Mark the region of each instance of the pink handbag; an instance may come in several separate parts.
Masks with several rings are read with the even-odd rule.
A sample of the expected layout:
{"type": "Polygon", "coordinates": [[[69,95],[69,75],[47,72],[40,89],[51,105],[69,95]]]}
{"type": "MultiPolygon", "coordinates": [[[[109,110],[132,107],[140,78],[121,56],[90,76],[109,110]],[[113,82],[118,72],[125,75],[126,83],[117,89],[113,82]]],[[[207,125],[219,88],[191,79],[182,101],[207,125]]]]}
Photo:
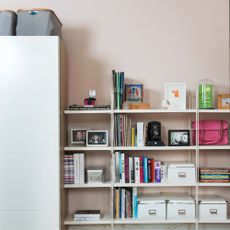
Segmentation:
{"type": "MultiPolygon", "coordinates": [[[[228,126],[228,121],[224,120],[200,120],[198,124],[199,136],[199,145],[224,145],[228,144],[228,131],[229,133],[228,126]]],[[[192,141],[195,146],[196,143],[196,122],[194,121],[192,121],[192,141]]]]}

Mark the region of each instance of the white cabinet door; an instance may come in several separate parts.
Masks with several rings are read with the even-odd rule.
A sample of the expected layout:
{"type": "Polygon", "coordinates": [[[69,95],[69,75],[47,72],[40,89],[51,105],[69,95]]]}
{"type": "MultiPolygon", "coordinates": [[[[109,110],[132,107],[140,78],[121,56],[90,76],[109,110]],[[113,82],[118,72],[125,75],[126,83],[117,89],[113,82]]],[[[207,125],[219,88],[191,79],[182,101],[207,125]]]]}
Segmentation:
{"type": "Polygon", "coordinates": [[[58,37],[31,37],[0,37],[0,150],[0,229],[9,230],[17,229],[30,230],[58,230],[60,225],[60,196],[59,157],[60,147],[59,96],[59,41],[58,37]]]}

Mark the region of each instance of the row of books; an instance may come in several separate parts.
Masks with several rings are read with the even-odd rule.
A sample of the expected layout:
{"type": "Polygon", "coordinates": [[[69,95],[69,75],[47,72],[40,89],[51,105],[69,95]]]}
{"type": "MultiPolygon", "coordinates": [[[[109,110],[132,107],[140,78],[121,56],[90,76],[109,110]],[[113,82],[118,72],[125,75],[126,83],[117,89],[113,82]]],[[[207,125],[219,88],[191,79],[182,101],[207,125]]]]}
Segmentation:
{"type": "Polygon", "coordinates": [[[64,184],[84,184],[85,180],[84,165],[84,154],[82,153],[74,153],[72,154],[65,154],[64,157],[64,184]]]}
{"type": "Polygon", "coordinates": [[[137,218],[138,212],[138,205],[137,188],[117,188],[115,189],[114,202],[114,217],[115,219],[126,218],[137,218]]]}
{"type": "Polygon", "coordinates": [[[149,158],[145,156],[129,156],[126,154],[119,151],[115,152],[115,168],[116,182],[121,183],[165,183],[166,181],[167,172],[166,166],[163,162],[159,161],[155,161],[153,158],[149,158]]]}
{"type": "Polygon", "coordinates": [[[230,181],[230,168],[200,168],[200,182],[209,183],[209,182],[214,183],[229,183],[230,181]]]}
{"type": "Polygon", "coordinates": [[[125,76],[124,72],[117,72],[114,70],[112,71],[113,81],[114,99],[114,108],[119,109],[123,108],[122,107],[122,105],[125,99],[125,93],[124,80],[125,76]]]}
{"type": "Polygon", "coordinates": [[[128,118],[127,114],[115,114],[114,127],[114,145],[117,146],[144,146],[145,142],[145,138],[146,134],[145,130],[145,126],[144,122],[138,122],[134,125],[131,120],[132,119],[128,118]]]}

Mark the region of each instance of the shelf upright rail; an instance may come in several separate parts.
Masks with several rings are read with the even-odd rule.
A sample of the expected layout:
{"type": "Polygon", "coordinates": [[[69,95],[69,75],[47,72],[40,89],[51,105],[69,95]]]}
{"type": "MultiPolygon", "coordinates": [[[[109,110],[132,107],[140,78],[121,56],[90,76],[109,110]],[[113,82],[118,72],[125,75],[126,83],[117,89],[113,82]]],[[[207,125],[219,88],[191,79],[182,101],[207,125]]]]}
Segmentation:
{"type": "Polygon", "coordinates": [[[195,205],[196,211],[195,209],[196,216],[195,230],[199,230],[199,214],[198,216],[199,210],[199,107],[199,103],[198,98],[199,100],[198,90],[196,90],[196,120],[195,118],[196,124],[195,130],[196,138],[195,142],[196,146],[196,182],[197,180],[195,191],[195,205]]]}
{"type": "Polygon", "coordinates": [[[111,207],[110,211],[111,225],[111,230],[115,229],[114,228],[114,192],[115,173],[115,167],[114,146],[114,92],[112,89],[111,94],[111,107],[110,124],[110,139],[111,151],[110,149],[111,157],[111,163],[110,168],[111,186],[110,203],[110,207],[111,207]]]}

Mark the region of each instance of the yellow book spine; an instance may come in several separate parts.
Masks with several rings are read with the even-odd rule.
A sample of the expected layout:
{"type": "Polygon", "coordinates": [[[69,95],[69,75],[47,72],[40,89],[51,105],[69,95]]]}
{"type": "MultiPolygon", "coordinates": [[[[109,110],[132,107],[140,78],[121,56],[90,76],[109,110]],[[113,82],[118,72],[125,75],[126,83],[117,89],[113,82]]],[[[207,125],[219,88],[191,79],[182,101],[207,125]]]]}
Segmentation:
{"type": "Polygon", "coordinates": [[[116,198],[116,214],[115,218],[118,219],[120,218],[120,212],[119,214],[120,210],[120,196],[119,189],[117,189],[115,194],[116,198]]]}
{"type": "Polygon", "coordinates": [[[133,126],[132,130],[132,134],[130,135],[132,135],[131,144],[133,146],[135,146],[135,128],[133,126]]]}

